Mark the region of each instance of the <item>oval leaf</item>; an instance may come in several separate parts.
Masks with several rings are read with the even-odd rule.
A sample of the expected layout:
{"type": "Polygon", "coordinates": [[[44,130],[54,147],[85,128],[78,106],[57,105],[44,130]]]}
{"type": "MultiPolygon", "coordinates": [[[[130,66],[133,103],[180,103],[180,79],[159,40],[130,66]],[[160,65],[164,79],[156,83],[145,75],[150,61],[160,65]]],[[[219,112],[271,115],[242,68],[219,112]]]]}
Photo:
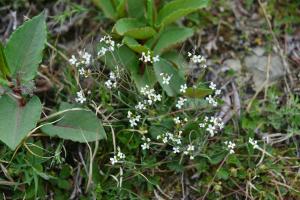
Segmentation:
{"type": "Polygon", "coordinates": [[[164,51],[168,49],[169,49],[175,45],[179,44],[183,42],[194,34],[193,29],[189,28],[181,28],[177,27],[175,28],[170,28],[164,31],[160,36],[156,45],[155,44],[154,52],[155,54],[159,54],[164,51]]]}
{"type": "Polygon", "coordinates": [[[23,81],[27,81],[31,80],[35,77],[39,63],[42,61],[42,52],[44,48],[46,41],[46,31],[45,14],[43,13],[27,21],[14,32],[11,36],[4,50],[11,73],[14,77],[19,76],[23,81]]]}
{"type": "Polygon", "coordinates": [[[136,19],[132,18],[124,18],[117,21],[114,27],[114,29],[118,34],[123,36],[123,35],[132,37],[136,39],[146,39],[151,37],[156,34],[156,32],[152,27],[146,26],[145,25],[145,24],[136,19]]]}
{"type": "Polygon", "coordinates": [[[105,16],[106,17],[114,20],[115,19],[117,18],[117,13],[115,8],[112,2],[112,0],[92,0],[92,1],[98,8],[102,9],[103,12],[105,16]]]}
{"type": "Polygon", "coordinates": [[[179,93],[181,84],[182,85],[186,83],[185,82],[184,77],[182,77],[177,69],[169,62],[162,58],[161,58],[159,62],[155,62],[154,65],[154,69],[156,77],[161,86],[166,92],[169,96],[174,96],[179,93]],[[171,76],[171,77],[170,81],[168,85],[163,83],[163,76],[161,76],[161,73],[171,76]]]}
{"type": "Polygon", "coordinates": [[[100,121],[95,114],[90,111],[82,110],[77,110],[73,111],[69,111],[64,114],[62,119],[55,124],[47,124],[41,128],[44,133],[50,136],[55,136],[63,139],[70,140],[78,142],[89,142],[98,140],[106,138],[106,134],[104,129],[100,121]]]}
{"type": "Polygon", "coordinates": [[[0,98],[0,140],[4,142],[10,149],[14,150],[27,135],[32,129],[36,127],[37,121],[39,120],[42,109],[41,103],[38,97],[34,96],[26,105],[22,107],[18,105],[18,102],[10,97],[6,95],[0,98]]]}
{"type": "Polygon", "coordinates": [[[187,15],[198,10],[199,9],[207,6],[209,2],[209,0],[176,0],[169,3],[168,3],[159,11],[157,19],[157,26],[160,26],[169,24],[177,20],[182,17],[187,15]]]}
{"type": "Polygon", "coordinates": [[[140,44],[134,39],[130,37],[125,36],[123,39],[123,43],[127,45],[129,48],[138,53],[146,52],[150,51],[148,50],[150,49],[140,44]]]}

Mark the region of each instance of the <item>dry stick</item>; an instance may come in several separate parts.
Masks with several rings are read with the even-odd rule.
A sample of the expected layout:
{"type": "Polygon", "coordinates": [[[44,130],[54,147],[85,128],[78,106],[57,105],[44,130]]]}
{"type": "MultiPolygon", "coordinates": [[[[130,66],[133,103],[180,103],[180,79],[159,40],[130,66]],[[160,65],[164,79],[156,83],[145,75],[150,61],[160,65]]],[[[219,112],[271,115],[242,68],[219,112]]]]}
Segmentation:
{"type": "MultiPolygon", "coordinates": [[[[291,85],[293,85],[294,84],[293,79],[291,75],[291,72],[288,65],[284,55],[280,46],[280,44],[272,28],[272,27],[271,23],[267,16],[267,13],[264,7],[261,2],[261,0],[258,0],[260,6],[263,12],[264,16],[266,20],[272,36],[276,44],[279,51],[282,62],[285,68],[287,73],[290,80],[291,85]]],[[[284,76],[284,78],[288,91],[291,92],[291,91],[288,85],[286,78],[284,76]]]]}

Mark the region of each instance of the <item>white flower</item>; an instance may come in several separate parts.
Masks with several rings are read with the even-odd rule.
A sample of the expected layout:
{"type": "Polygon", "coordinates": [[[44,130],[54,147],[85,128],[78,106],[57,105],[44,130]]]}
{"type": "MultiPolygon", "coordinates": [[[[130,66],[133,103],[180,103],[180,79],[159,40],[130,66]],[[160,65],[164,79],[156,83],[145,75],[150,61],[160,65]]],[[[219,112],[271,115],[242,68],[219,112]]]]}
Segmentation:
{"type": "Polygon", "coordinates": [[[150,51],[147,51],[147,53],[143,52],[142,51],[142,56],[138,59],[145,63],[149,63],[147,62],[154,63],[160,61],[160,59],[159,55],[157,55],[153,57],[151,57],[151,55],[150,51]]]}
{"type": "Polygon", "coordinates": [[[228,149],[230,154],[231,154],[235,153],[234,149],[236,146],[236,144],[230,141],[225,141],[224,144],[227,145],[227,151],[228,149]]]}
{"type": "Polygon", "coordinates": [[[205,68],[206,68],[206,60],[203,56],[199,55],[191,54],[193,53],[188,52],[188,57],[190,57],[191,61],[195,64],[200,64],[200,67],[205,68]]]}
{"type": "Polygon", "coordinates": [[[186,98],[179,97],[179,99],[176,105],[177,108],[180,109],[181,109],[184,104],[187,100],[186,98]]]}
{"type": "Polygon", "coordinates": [[[77,60],[75,56],[73,55],[72,54],[71,59],[69,59],[70,64],[75,65],[77,62],[77,60]]]}
{"type": "Polygon", "coordinates": [[[83,75],[81,76],[85,75],[85,69],[84,68],[80,68],[78,71],[80,75],[83,75]]]}
{"type": "Polygon", "coordinates": [[[136,109],[141,110],[145,110],[146,108],[146,107],[143,103],[139,102],[138,105],[135,106],[136,109]]]}
{"type": "Polygon", "coordinates": [[[109,89],[116,88],[117,86],[117,78],[115,73],[111,71],[109,75],[109,79],[104,83],[107,88],[109,89]]]}
{"type": "Polygon", "coordinates": [[[213,90],[216,90],[216,84],[215,84],[212,82],[210,82],[210,84],[209,88],[213,90]]]}
{"type": "Polygon", "coordinates": [[[194,151],[194,146],[189,144],[187,150],[188,151],[194,151]]]}
{"type": "MultiPolygon", "coordinates": [[[[106,47],[100,47],[102,48],[98,51],[97,55],[99,56],[102,56],[106,54],[106,52],[111,51],[109,52],[113,52],[115,49],[116,44],[115,41],[114,42],[110,36],[105,36],[100,39],[100,43],[102,43],[102,42],[106,44],[106,47]]],[[[117,47],[120,47],[121,45],[122,44],[117,44],[117,47]]]]}
{"type": "Polygon", "coordinates": [[[127,117],[129,120],[130,126],[133,127],[137,126],[137,122],[139,122],[141,118],[141,116],[140,115],[134,116],[131,111],[128,111],[127,116],[127,117]]]}
{"type": "Polygon", "coordinates": [[[142,52],[142,56],[138,59],[145,63],[150,62],[151,62],[151,58],[150,51],[146,52],[148,53],[142,52]]]}
{"type": "Polygon", "coordinates": [[[179,147],[173,147],[173,153],[178,154],[176,153],[180,153],[179,147]]]}
{"type": "Polygon", "coordinates": [[[204,99],[207,101],[208,101],[208,103],[212,105],[214,107],[216,107],[218,104],[216,100],[215,102],[215,99],[210,95],[204,99]]]}
{"type": "Polygon", "coordinates": [[[160,60],[159,55],[157,55],[153,57],[153,63],[161,61],[160,60]]]}
{"type": "Polygon", "coordinates": [[[192,155],[190,155],[190,160],[193,160],[194,158],[194,156],[192,155]]]}
{"type": "Polygon", "coordinates": [[[176,124],[180,124],[181,123],[181,119],[180,121],[179,117],[175,117],[177,118],[173,118],[173,119],[175,123],[176,124]]]}
{"type": "Polygon", "coordinates": [[[86,101],[86,97],[85,99],[84,94],[82,90],[78,92],[77,93],[77,98],[75,98],[75,101],[82,104],[83,103],[86,101]]]}
{"type": "Polygon", "coordinates": [[[180,91],[181,93],[185,93],[187,88],[187,84],[184,84],[180,86],[180,91]]]}
{"type": "Polygon", "coordinates": [[[202,128],[204,128],[206,125],[206,123],[199,123],[199,127],[202,128]]]}
{"type": "Polygon", "coordinates": [[[143,150],[149,149],[150,147],[149,143],[143,143],[141,146],[143,150]]]}
{"type": "Polygon", "coordinates": [[[250,142],[251,146],[252,144],[254,149],[258,149],[259,147],[257,143],[257,141],[252,138],[249,138],[249,144],[250,142]]]}
{"type": "Polygon", "coordinates": [[[113,165],[119,161],[117,160],[116,156],[114,156],[110,158],[110,161],[112,165],[113,165]]]}
{"type": "Polygon", "coordinates": [[[124,153],[121,152],[120,147],[117,147],[117,155],[115,155],[112,157],[110,159],[111,164],[113,165],[117,163],[122,162],[125,158],[126,157],[124,153]]]}
{"type": "Polygon", "coordinates": [[[171,84],[170,83],[170,79],[171,81],[172,76],[168,75],[169,74],[160,73],[160,77],[161,75],[163,80],[162,84],[167,85],[171,84]]]}
{"type": "Polygon", "coordinates": [[[210,124],[209,124],[207,128],[206,127],[206,131],[208,131],[209,132],[211,137],[213,137],[215,133],[215,126],[214,126],[210,124]]]}
{"type": "Polygon", "coordinates": [[[220,91],[219,89],[215,91],[215,93],[216,95],[220,95],[221,93],[221,89],[220,91]]]}

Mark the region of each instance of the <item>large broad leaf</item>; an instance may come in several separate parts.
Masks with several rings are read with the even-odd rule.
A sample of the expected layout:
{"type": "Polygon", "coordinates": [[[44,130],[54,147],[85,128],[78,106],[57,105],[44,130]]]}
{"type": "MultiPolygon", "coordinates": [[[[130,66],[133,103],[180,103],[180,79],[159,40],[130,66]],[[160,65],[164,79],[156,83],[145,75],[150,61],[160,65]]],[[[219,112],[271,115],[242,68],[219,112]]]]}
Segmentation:
{"type": "Polygon", "coordinates": [[[175,0],[168,3],[159,11],[157,19],[157,26],[160,26],[169,24],[177,20],[182,17],[187,15],[198,10],[199,9],[207,6],[209,2],[209,0],[175,0]]]}
{"type": "Polygon", "coordinates": [[[139,60],[136,54],[126,46],[121,46],[121,47],[117,49],[112,53],[108,53],[100,59],[111,69],[114,69],[116,65],[117,66],[121,66],[120,65],[127,69],[130,73],[132,78],[134,81],[138,89],[140,89],[146,85],[153,86],[156,82],[155,76],[154,73],[152,66],[144,66],[145,70],[142,71],[141,68],[139,60]]]}
{"type": "Polygon", "coordinates": [[[5,54],[7,59],[8,65],[13,76],[19,76],[23,81],[27,81],[31,80],[35,77],[39,63],[42,61],[42,54],[46,41],[46,31],[45,14],[43,13],[27,21],[14,32],[11,36],[5,48],[5,54]]]}
{"type": "Polygon", "coordinates": [[[148,52],[149,50],[150,49],[140,44],[134,39],[130,37],[124,36],[126,37],[124,37],[122,42],[125,44],[131,49],[136,52],[140,53],[144,52],[148,52]]]}
{"type": "Polygon", "coordinates": [[[151,37],[156,34],[156,31],[151,27],[145,25],[145,24],[138,20],[134,18],[123,18],[119,20],[115,23],[114,30],[115,31],[120,35],[125,36],[123,35],[132,37],[136,39],[146,39],[151,37]]]}
{"type": "Polygon", "coordinates": [[[155,54],[159,54],[169,49],[174,46],[183,42],[194,34],[193,29],[189,28],[185,28],[175,27],[174,28],[170,28],[161,33],[161,34],[154,48],[154,52],[155,54]]]}
{"type": "Polygon", "coordinates": [[[106,138],[106,134],[104,129],[100,121],[95,114],[90,111],[84,110],[72,110],[66,112],[62,115],[62,119],[55,124],[50,124],[44,125],[41,129],[44,133],[50,136],[57,137],[64,139],[83,143],[88,142],[95,141],[106,138]]]}
{"type": "Polygon", "coordinates": [[[114,6],[113,1],[114,0],[92,0],[92,1],[95,5],[101,9],[102,9],[103,12],[106,17],[114,20],[117,18],[117,12],[114,6]]]}
{"type": "Polygon", "coordinates": [[[25,106],[20,106],[18,102],[10,97],[6,95],[0,98],[0,140],[4,142],[7,146],[8,145],[13,151],[27,135],[32,129],[36,127],[37,121],[39,120],[42,109],[41,103],[38,97],[34,96],[25,106]]]}
{"type": "Polygon", "coordinates": [[[10,74],[10,71],[7,63],[5,54],[4,53],[4,49],[2,44],[0,41],[0,71],[2,75],[3,78],[7,78],[5,77],[10,74]]]}
{"type": "Polygon", "coordinates": [[[181,76],[177,68],[174,67],[171,63],[164,59],[162,57],[159,62],[154,63],[154,69],[156,77],[161,86],[166,92],[169,96],[174,96],[179,93],[181,84],[182,85],[186,83],[185,82],[184,77],[181,76]],[[168,85],[163,83],[163,76],[161,76],[161,72],[162,73],[166,75],[171,76],[171,79],[168,85]]]}

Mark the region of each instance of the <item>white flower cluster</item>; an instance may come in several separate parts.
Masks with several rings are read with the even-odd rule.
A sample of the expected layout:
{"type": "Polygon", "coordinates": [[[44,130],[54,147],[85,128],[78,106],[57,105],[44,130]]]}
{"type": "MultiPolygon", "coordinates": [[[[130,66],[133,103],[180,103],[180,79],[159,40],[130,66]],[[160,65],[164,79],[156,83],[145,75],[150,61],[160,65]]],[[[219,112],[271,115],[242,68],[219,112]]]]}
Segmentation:
{"type": "Polygon", "coordinates": [[[259,149],[259,147],[257,143],[257,141],[252,138],[249,138],[249,142],[253,147],[255,149],[259,149]]]}
{"type": "Polygon", "coordinates": [[[212,138],[215,134],[216,134],[218,130],[220,130],[224,128],[224,123],[223,123],[221,118],[214,117],[210,117],[210,120],[207,116],[204,118],[204,122],[199,124],[200,128],[206,128],[206,132],[207,130],[212,138]]]}
{"type": "Polygon", "coordinates": [[[140,60],[145,63],[149,63],[147,62],[154,63],[160,61],[159,55],[157,55],[153,57],[151,57],[151,55],[150,51],[146,52],[148,53],[142,52],[142,55],[139,60],[140,60]]]}
{"type": "Polygon", "coordinates": [[[117,78],[115,73],[114,72],[110,72],[109,77],[109,79],[105,82],[105,86],[109,89],[116,88],[117,86],[117,78]]]}
{"type": "Polygon", "coordinates": [[[175,134],[168,132],[167,132],[157,136],[157,140],[162,140],[163,143],[167,144],[167,143],[173,146],[173,153],[175,154],[180,153],[180,147],[181,149],[180,145],[182,144],[181,137],[182,131],[179,131],[178,134],[173,135],[175,134]]]}
{"type": "Polygon", "coordinates": [[[137,126],[137,122],[139,122],[141,118],[141,116],[139,115],[134,116],[132,112],[130,111],[128,111],[127,116],[128,120],[129,118],[130,126],[133,127],[137,126]]]}
{"type": "Polygon", "coordinates": [[[225,141],[224,144],[227,145],[227,151],[228,149],[230,154],[231,154],[235,153],[234,149],[236,146],[237,145],[233,142],[229,141],[225,141]]]}
{"type": "Polygon", "coordinates": [[[169,132],[163,133],[157,136],[157,140],[162,140],[162,142],[166,144],[169,143],[179,145],[183,142],[181,142],[181,137],[182,131],[179,131],[178,134],[174,135],[174,134],[169,132]]]}
{"type": "Polygon", "coordinates": [[[85,101],[86,103],[86,99],[84,95],[84,93],[81,89],[81,91],[77,92],[77,97],[75,99],[76,102],[83,104],[85,101]]]}
{"type": "Polygon", "coordinates": [[[152,105],[152,104],[156,102],[161,101],[161,96],[160,94],[156,94],[154,89],[150,89],[148,85],[145,85],[147,86],[141,88],[141,91],[142,95],[143,95],[148,99],[144,100],[144,104],[152,105]]]}
{"type": "Polygon", "coordinates": [[[90,54],[84,50],[78,52],[79,57],[77,58],[76,59],[75,55],[72,55],[70,60],[69,58],[69,62],[71,65],[75,65],[78,69],[79,74],[83,76],[88,77],[91,72],[90,69],[86,69],[91,63],[92,62],[92,58],[91,54],[90,54]]]}
{"type": "Polygon", "coordinates": [[[190,57],[191,62],[195,64],[199,64],[201,68],[207,68],[206,61],[206,60],[203,56],[190,53],[189,51],[188,53],[188,57],[190,57]]]}
{"type": "Polygon", "coordinates": [[[187,148],[183,153],[186,155],[189,155],[191,160],[195,159],[194,158],[194,157],[193,153],[195,149],[194,145],[189,144],[187,148]]]}
{"type": "Polygon", "coordinates": [[[150,138],[145,138],[147,137],[143,136],[142,139],[144,143],[141,145],[142,149],[145,150],[150,148],[150,144],[151,140],[150,138]]]}
{"type": "MultiPolygon", "coordinates": [[[[215,107],[219,104],[217,102],[212,95],[210,95],[204,99],[206,100],[206,101],[214,107],[215,107]]],[[[216,88],[216,83],[215,85],[212,81],[209,86],[209,88],[213,90],[215,92],[215,96],[219,95],[221,94],[221,90],[220,90],[216,88]]]]}
{"type": "Polygon", "coordinates": [[[124,153],[123,154],[118,146],[117,148],[117,155],[115,155],[112,157],[110,159],[111,164],[114,165],[114,164],[123,162],[125,158],[126,157],[124,153]]]}
{"type": "Polygon", "coordinates": [[[161,76],[163,80],[162,84],[167,85],[171,84],[170,83],[170,79],[171,81],[172,76],[169,75],[164,73],[160,73],[160,77],[161,76]]]}
{"type": "Polygon", "coordinates": [[[189,119],[185,118],[182,120],[180,120],[180,117],[177,117],[173,118],[173,119],[176,125],[180,125],[183,126],[184,122],[187,122],[188,120],[189,119]]]}
{"type": "Polygon", "coordinates": [[[100,43],[102,43],[102,42],[106,44],[106,47],[100,47],[102,48],[98,51],[97,55],[99,56],[102,56],[106,54],[108,52],[113,52],[115,50],[115,46],[119,47],[121,46],[120,44],[116,44],[115,41],[112,40],[111,36],[105,36],[100,39],[100,43]]]}
{"type": "Polygon", "coordinates": [[[181,109],[186,101],[187,101],[187,99],[182,97],[179,97],[179,101],[178,99],[176,106],[178,109],[181,109]]]}

